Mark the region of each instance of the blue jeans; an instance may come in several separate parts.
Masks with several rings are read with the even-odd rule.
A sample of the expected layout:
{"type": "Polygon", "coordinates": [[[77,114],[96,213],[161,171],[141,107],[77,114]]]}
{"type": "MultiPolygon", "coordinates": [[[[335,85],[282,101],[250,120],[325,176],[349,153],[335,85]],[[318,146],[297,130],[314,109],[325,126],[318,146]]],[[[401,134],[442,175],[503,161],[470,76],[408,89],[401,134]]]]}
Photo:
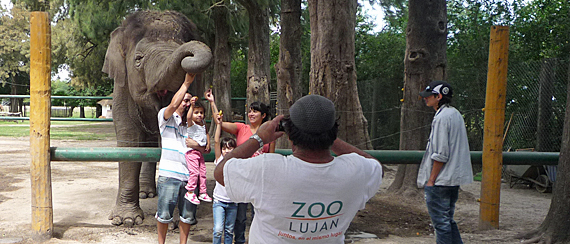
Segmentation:
{"type": "Polygon", "coordinates": [[[213,203],[213,225],[214,223],[213,232],[213,244],[221,244],[223,235],[225,244],[232,244],[233,240],[233,236],[234,226],[236,218],[238,206],[236,203],[231,203],[214,200],[213,203]]]}
{"type": "Polygon", "coordinates": [[[434,227],[436,231],[436,244],[463,244],[456,222],[453,219],[456,201],[457,201],[458,197],[459,186],[426,186],[424,190],[427,208],[431,218],[434,227]]]}
{"type": "Polygon", "coordinates": [[[197,223],[196,217],[196,206],[185,199],[184,196],[187,191],[185,188],[187,182],[172,178],[159,176],[157,183],[157,192],[158,196],[157,211],[155,217],[159,223],[170,223],[172,220],[175,207],[178,207],[180,216],[180,220],[184,223],[194,225],[197,223]]]}

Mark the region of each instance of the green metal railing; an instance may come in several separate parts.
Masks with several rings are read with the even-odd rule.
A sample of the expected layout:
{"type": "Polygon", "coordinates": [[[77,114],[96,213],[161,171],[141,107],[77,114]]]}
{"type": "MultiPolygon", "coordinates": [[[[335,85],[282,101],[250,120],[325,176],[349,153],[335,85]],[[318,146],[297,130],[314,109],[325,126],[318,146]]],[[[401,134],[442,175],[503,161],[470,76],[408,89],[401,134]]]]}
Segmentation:
{"type": "MultiPolygon", "coordinates": [[[[106,147],[82,148],[67,148],[51,147],[51,161],[81,161],[104,162],[156,162],[160,160],[161,148],[122,147],[104,148],[106,147]]],[[[503,152],[503,165],[558,165],[559,153],[555,152],[503,152]]],[[[364,150],[368,153],[384,164],[390,165],[397,164],[420,164],[424,151],[383,150],[364,150]]],[[[482,164],[482,151],[471,151],[471,160],[473,164],[482,164]]],[[[277,149],[276,152],[283,155],[289,155],[293,153],[290,149],[277,149]]],[[[206,161],[214,161],[214,151],[203,155],[206,161]]]]}
{"type": "MultiPolygon", "coordinates": [[[[55,117],[51,117],[50,120],[53,121],[113,121],[112,118],[67,118],[55,117]]],[[[98,100],[107,99],[112,99],[112,97],[104,96],[51,96],[51,99],[94,99],[98,100]]],[[[0,116],[0,120],[28,120],[31,118],[27,117],[5,116],[0,116]]],[[[0,95],[0,98],[18,98],[22,99],[26,98],[30,98],[30,95],[0,95]]]]}

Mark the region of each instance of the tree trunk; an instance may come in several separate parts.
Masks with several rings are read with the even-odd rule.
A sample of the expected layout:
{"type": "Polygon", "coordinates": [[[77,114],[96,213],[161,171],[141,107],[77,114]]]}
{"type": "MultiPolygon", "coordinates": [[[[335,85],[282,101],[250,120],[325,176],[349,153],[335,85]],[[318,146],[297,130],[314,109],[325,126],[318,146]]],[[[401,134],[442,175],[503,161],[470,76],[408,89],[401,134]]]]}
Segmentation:
{"type": "Polygon", "coordinates": [[[71,109],[67,110],[67,115],[65,116],[70,118],[73,117],[73,112],[76,106],[70,106],[70,108],[71,109]]]}
{"type": "Polygon", "coordinates": [[[102,116],[102,106],[100,104],[96,104],[96,113],[95,118],[100,118],[98,117],[102,116]]]}
{"type": "MultiPolygon", "coordinates": [[[[275,67],[277,78],[277,114],[283,114],[287,116],[289,107],[301,96],[301,91],[299,88],[302,66],[301,59],[301,25],[300,21],[301,13],[301,0],[281,0],[281,20],[280,24],[281,28],[280,41],[279,60],[275,67]]],[[[287,138],[281,137],[277,142],[276,148],[291,148],[287,138]]]]}
{"type": "MultiPolygon", "coordinates": [[[[446,80],[446,43],[447,27],[446,0],[427,1],[421,0],[409,0],[409,18],[406,30],[406,40],[404,90],[400,124],[400,150],[424,150],[426,145],[430,130],[430,126],[434,111],[426,105],[418,94],[433,80],[446,80]]],[[[416,183],[419,165],[399,165],[395,179],[388,190],[394,193],[409,196],[419,195],[416,183]]]]}
{"type": "Polygon", "coordinates": [[[525,243],[570,243],[570,187],[566,187],[570,184],[570,67],[569,65],[568,74],[567,99],[566,104],[565,117],[560,154],[556,175],[555,186],[553,190],[551,203],[549,211],[543,223],[536,229],[530,232],[518,236],[518,238],[532,238],[525,243]]]}
{"type": "Polygon", "coordinates": [[[80,106],[79,108],[80,112],[80,118],[85,118],[85,111],[84,106],[80,106]]]}
{"type": "MultiPolygon", "coordinates": [[[[9,112],[14,113],[18,112],[19,110],[19,98],[10,98],[10,105],[9,112]]],[[[16,78],[15,80],[12,76],[12,83],[10,87],[11,89],[10,95],[17,95],[17,89],[16,78]]]]}
{"type": "MultiPolygon", "coordinates": [[[[229,21],[228,1],[225,1],[225,5],[218,5],[213,8],[213,13],[212,17],[214,21],[215,33],[214,63],[213,66],[213,90],[216,100],[218,109],[224,111],[224,121],[232,121],[231,96],[231,82],[230,78],[231,64],[231,55],[229,41],[229,36],[230,32],[229,21]]],[[[212,135],[215,133],[209,133],[212,135]]]]}
{"type": "Polygon", "coordinates": [[[355,28],[357,0],[308,0],[311,28],[311,64],[309,93],[327,97],[334,103],[339,119],[339,132],[338,137],[362,149],[372,149],[367,128],[367,121],[363,114],[357,90],[355,63],[355,38],[355,28]]]}
{"type": "Polygon", "coordinates": [[[258,101],[269,105],[270,98],[269,100],[270,64],[270,52],[269,37],[270,33],[269,24],[269,10],[267,5],[260,4],[258,0],[237,0],[248,10],[249,24],[248,66],[247,77],[247,101],[248,107],[251,102],[258,101]]]}
{"type": "Polygon", "coordinates": [[[555,68],[557,60],[553,58],[549,58],[542,61],[541,70],[539,78],[538,112],[537,121],[537,139],[535,149],[540,152],[545,152],[552,151],[549,147],[552,145],[550,140],[552,137],[551,133],[552,128],[550,125],[552,114],[552,104],[553,84],[555,77],[555,68]]]}

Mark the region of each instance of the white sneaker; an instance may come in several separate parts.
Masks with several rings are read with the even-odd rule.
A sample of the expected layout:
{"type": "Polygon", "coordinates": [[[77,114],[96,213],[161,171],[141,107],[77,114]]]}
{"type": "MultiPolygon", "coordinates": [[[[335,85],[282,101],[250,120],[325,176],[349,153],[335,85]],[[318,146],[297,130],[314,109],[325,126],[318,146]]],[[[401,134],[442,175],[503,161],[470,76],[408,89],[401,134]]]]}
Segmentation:
{"type": "Polygon", "coordinates": [[[197,197],[195,193],[191,192],[187,192],[184,197],[185,199],[189,201],[193,204],[198,205],[200,204],[200,202],[197,197]]]}
{"type": "Polygon", "coordinates": [[[199,195],[198,198],[199,200],[207,202],[212,202],[212,198],[210,196],[209,197],[207,193],[203,193],[199,195]]]}

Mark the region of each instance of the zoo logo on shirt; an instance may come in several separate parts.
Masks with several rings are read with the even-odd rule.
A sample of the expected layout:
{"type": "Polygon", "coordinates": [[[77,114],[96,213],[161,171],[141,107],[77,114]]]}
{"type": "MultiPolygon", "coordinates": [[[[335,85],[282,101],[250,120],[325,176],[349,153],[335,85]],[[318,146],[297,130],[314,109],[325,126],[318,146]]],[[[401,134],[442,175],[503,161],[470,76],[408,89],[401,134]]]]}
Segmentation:
{"type": "Polygon", "coordinates": [[[289,224],[289,231],[295,232],[306,233],[308,232],[313,233],[331,230],[337,228],[338,228],[339,218],[342,214],[341,211],[343,207],[342,201],[334,201],[329,203],[315,202],[316,203],[297,202],[293,202],[296,209],[287,219],[291,220],[289,224]]]}

